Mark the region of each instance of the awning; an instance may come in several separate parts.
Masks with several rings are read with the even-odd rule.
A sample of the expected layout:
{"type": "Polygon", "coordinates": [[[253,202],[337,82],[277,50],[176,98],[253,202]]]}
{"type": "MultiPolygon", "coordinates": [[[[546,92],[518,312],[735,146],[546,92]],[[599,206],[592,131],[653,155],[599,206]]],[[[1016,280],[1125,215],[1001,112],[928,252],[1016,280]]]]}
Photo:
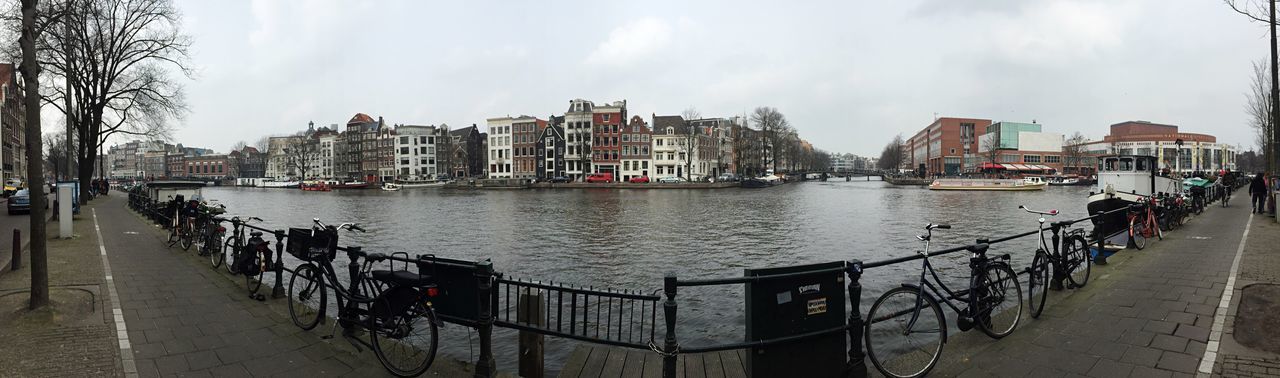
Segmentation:
{"type": "Polygon", "coordinates": [[[1018,170],[1018,168],[1016,166],[1016,164],[1001,164],[1005,169],[1012,170],[1018,170]]]}
{"type": "Polygon", "coordinates": [[[1004,165],[987,162],[982,164],[977,168],[982,169],[1005,169],[1004,165]]]}

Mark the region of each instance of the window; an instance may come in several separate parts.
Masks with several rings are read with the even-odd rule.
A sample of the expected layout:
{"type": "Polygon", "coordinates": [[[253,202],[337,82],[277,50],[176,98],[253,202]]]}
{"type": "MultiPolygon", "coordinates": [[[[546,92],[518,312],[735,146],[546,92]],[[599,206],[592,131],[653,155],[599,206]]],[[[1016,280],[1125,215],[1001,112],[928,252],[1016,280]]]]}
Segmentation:
{"type": "Polygon", "coordinates": [[[629,134],[623,134],[622,137],[621,141],[625,143],[628,142],[630,142],[629,134]]]}
{"type": "Polygon", "coordinates": [[[1024,155],[1022,160],[1026,163],[1040,163],[1041,161],[1041,156],[1039,155],[1024,155]]]}
{"type": "Polygon", "coordinates": [[[603,121],[610,121],[610,114],[604,114],[603,117],[603,121]]]}
{"type": "Polygon", "coordinates": [[[648,169],[648,161],[646,161],[642,160],[641,163],[642,169],[648,169]]]}
{"type": "Polygon", "coordinates": [[[643,134],[643,142],[648,142],[650,141],[649,134],[643,134]]]}
{"type": "Polygon", "coordinates": [[[403,137],[400,137],[400,143],[403,144],[408,144],[409,142],[409,137],[405,136],[401,136],[403,137]]]}
{"type": "Polygon", "coordinates": [[[666,134],[669,135],[674,135],[674,128],[672,127],[667,127],[666,130],[666,134]]]}
{"type": "Polygon", "coordinates": [[[656,139],[655,143],[657,147],[658,146],[663,146],[664,144],[664,139],[656,139]]]}
{"type": "Polygon", "coordinates": [[[642,146],[642,150],[641,155],[648,155],[649,153],[649,147],[647,146],[642,146]]]}
{"type": "Polygon", "coordinates": [[[1044,158],[1044,163],[1060,163],[1061,161],[1061,157],[1057,155],[1045,155],[1044,158]]]}

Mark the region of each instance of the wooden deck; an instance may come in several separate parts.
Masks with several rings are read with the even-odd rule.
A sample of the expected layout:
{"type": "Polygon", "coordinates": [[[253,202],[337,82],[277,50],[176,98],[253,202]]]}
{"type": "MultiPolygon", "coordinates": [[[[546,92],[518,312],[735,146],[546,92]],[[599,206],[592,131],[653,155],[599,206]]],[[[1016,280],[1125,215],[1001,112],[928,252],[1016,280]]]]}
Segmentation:
{"type": "MultiPolygon", "coordinates": [[[[559,377],[570,378],[578,378],[649,377],[662,377],[662,359],[660,355],[651,351],[645,350],[599,346],[579,345],[569,357],[560,373],[559,377]]],[[[746,378],[744,350],[731,350],[721,352],[697,354],[680,354],[677,360],[677,377],[702,378],[739,377],[746,378]]]]}

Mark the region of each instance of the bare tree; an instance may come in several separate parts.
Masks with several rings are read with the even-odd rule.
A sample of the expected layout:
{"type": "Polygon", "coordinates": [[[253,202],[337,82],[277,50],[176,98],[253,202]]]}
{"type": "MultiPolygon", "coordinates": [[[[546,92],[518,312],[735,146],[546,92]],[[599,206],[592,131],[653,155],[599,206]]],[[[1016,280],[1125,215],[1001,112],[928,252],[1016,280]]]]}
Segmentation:
{"type": "MultiPolygon", "coordinates": [[[[170,0],[69,0],[59,5],[66,10],[58,25],[38,41],[39,58],[53,76],[63,79],[65,86],[51,86],[45,101],[69,115],[82,142],[76,147],[77,159],[81,167],[91,167],[80,172],[81,182],[91,179],[98,148],[111,136],[117,134],[137,135],[160,140],[168,139],[171,121],[184,117],[187,110],[182,86],[171,78],[171,68],[189,78],[193,74],[188,66],[190,38],[180,31],[180,14],[170,0]]],[[[81,185],[81,199],[88,199],[88,185],[81,185]]]]}
{"type": "Polygon", "coordinates": [[[270,146],[270,136],[263,136],[256,141],[252,146],[256,149],[261,153],[268,153],[270,146]]]}
{"type": "Polygon", "coordinates": [[[1257,144],[1265,161],[1271,162],[1270,153],[1273,149],[1275,130],[1270,87],[1268,81],[1267,67],[1265,62],[1253,62],[1253,74],[1249,92],[1247,93],[1246,112],[1249,117],[1249,123],[1255,132],[1257,144]]]}
{"type": "Polygon", "coordinates": [[[284,150],[288,168],[298,173],[298,177],[304,180],[310,177],[307,174],[315,160],[319,158],[320,152],[318,141],[313,138],[300,136],[296,136],[289,139],[287,147],[284,150]]]}
{"type": "Polygon", "coordinates": [[[785,136],[785,132],[790,126],[784,115],[775,108],[766,106],[756,107],[751,116],[751,121],[759,127],[760,147],[763,157],[762,168],[766,169],[775,168],[774,165],[780,156],[779,151],[776,147],[781,145],[782,138],[785,136]]]}
{"type": "Polygon", "coordinates": [[[999,164],[999,159],[1001,152],[999,136],[995,131],[984,135],[980,138],[983,138],[980,143],[981,147],[981,151],[986,159],[987,162],[994,164],[999,164]]]}
{"type": "Polygon", "coordinates": [[[38,11],[38,0],[21,0],[21,23],[19,43],[21,51],[21,62],[19,69],[22,75],[24,95],[27,169],[27,178],[30,183],[29,190],[30,214],[29,218],[31,267],[31,277],[29,309],[34,310],[40,309],[49,305],[49,278],[45,213],[47,201],[42,182],[45,176],[43,166],[40,162],[42,157],[41,128],[41,99],[39,79],[42,69],[37,57],[37,42],[45,31],[49,24],[36,21],[41,16],[38,11]]]}
{"type": "Polygon", "coordinates": [[[899,134],[892,139],[884,148],[877,163],[879,169],[895,172],[902,167],[905,161],[904,159],[905,155],[903,146],[904,142],[903,137],[899,134]]]}
{"type": "Polygon", "coordinates": [[[1089,140],[1081,133],[1077,131],[1070,136],[1065,142],[1063,148],[1063,161],[1064,173],[1074,168],[1076,173],[1080,173],[1083,161],[1086,153],[1085,152],[1083,144],[1089,140]]]}
{"type": "MultiPolygon", "coordinates": [[[[42,135],[43,143],[44,157],[43,162],[49,171],[55,172],[55,179],[60,180],[69,179],[77,174],[79,167],[65,137],[65,131],[60,130],[42,135]],[[64,172],[60,172],[59,168],[67,168],[71,171],[64,172]]],[[[73,134],[73,144],[78,143],[75,139],[73,134]]]]}
{"type": "Polygon", "coordinates": [[[693,181],[692,168],[695,154],[699,153],[698,144],[700,140],[698,133],[699,128],[695,126],[694,121],[702,118],[701,113],[694,107],[690,106],[680,113],[684,123],[685,128],[683,141],[678,146],[678,153],[684,154],[685,166],[684,174],[689,181],[693,181]]]}
{"type": "MultiPolygon", "coordinates": [[[[1223,0],[1231,9],[1255,22],[1261,22],[1266,24],[1270,33],[1270,65],[1265,67],[1270,69],[1270,76],[1271,82],[1267,104],[1267,108],[1271,110],[1267,112],[1270,116],[1263,129],[1269,131],[1266,141],[1263,145],[1271,148],[1264,148],[1268,171],[1275,172],[1280,166],[1280,134],[1275,133],[1275,125],[1279,123],[1275,109],[1280,108],[1280,55],[1277,44],[1277,29],[1275,1],[1266,1],[1264,7],[1259,1],[1251,0],[1223,0]]],[[[1258,82],[1263,80],[1256,79],[1259,64],[1255,64],[1255,83],[1252,87],[1258,87],[1258,82]]],[[[1255,108],[1251,103],[1250,107],[1255,108]]]]}

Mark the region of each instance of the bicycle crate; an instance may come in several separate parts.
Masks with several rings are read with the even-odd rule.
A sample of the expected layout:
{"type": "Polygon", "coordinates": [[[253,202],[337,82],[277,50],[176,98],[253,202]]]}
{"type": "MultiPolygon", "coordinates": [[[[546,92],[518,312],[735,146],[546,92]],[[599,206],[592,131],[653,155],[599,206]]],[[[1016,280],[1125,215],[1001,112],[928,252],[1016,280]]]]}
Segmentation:
{"type": "Polygon", "coordinates": [[[331,261],[336,257],[338,237],[336,233],[306,228],[290,228],[287,235],[288,239],[286,247],[286,252],[303,261],[331,261]]]}

